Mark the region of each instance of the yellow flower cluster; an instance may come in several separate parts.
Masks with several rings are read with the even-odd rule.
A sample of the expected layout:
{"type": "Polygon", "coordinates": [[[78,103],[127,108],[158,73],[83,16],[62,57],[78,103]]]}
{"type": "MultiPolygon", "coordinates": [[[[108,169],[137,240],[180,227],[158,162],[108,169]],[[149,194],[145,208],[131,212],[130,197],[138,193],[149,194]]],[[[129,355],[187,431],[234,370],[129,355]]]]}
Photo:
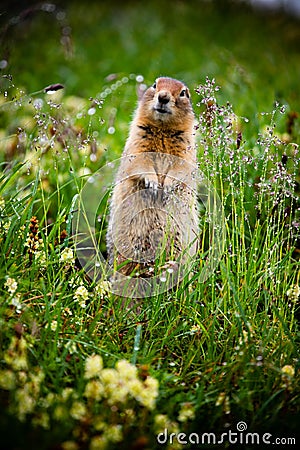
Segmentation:
{"type": "Polygon", "coordinates": [[[193,405],[190,403],[187,402],[182,404],[178,417],[178,421],[182,422],[183,423],[188,421],[189,420],[193,420],[195,417],[195,413],[193,405]]]}
{"type": "Polygon", "coordinates": [[[85,364],[85,378],[88,379],[96,377],[99,375],[103,367],[103,362],[101,356],[97,355],[91,355],[93,356],[87,358],[85,364]]]}
{"type": "Polygon", "coordinates": [[[289,365],[286,365],[282,367],[281,371],[283,376],[287,376],[291,378],[294,377],[295,373],[295,370],[293,366],[289,365]]]}
{"type": "Polygon", "coordinates": [[[66,249],[65,247],[61,253],[60,258],[60,262],[62,262],[66,264],[73,264],[74,262],[74,253],[72,249],[67,247],[66,249]]]}
{"type": "Polygon", "coordinates": [[[103,280],[102,279],[95,287],[95,292],[101,299],[110,292],[111,289],[111,285],[109,281],[103,280]]]}
{"type": "Polygon", "coordinates": [[[22,337],[18,338],[13,336],[9,347],[3,356],[8,369],[0,371],[0,388],[10,391],[14,391],[14,400],[10,405],[10,413],[15,413],[20,421],[25,421],[28,414],[31,414],[35,408],[39,397],[41,385],[44,379],[44,374],[41,369],[37,368],[33,371],[29,371],[27,356],[27,345],[26,340],[22,337]]]}
{"type": "Polygon", "coordinates": [[[86,306],[86,300],[88,299],[89,295],[88,290],[82,285],[81,285],[76,289],[74,297],[75,301],[78,301],[80,306],[83,308],[87,307],[86,306]]]}
{"type": "Polygon", "coordinates": [[[170,418],[165,414],[156,414],[154,420],[154,429],[156,433],[160,433],[167,429],[169,433],[174,433],[178,434],[179,432],[179,426],[177,422],[170,420],[170,418]]]}
{"type": "Polygon", "coordinates": [[[16,292],[18,285],[15,279],[10,277],[8,277],[6,281],[4,286],[6,287],[9,294],[14,294],[16,292]]]}
{"type": "Polygon", "coordinates": [[[11,277],[7,277],[6,281],[4,285],[11,297],[10,301],[11,305],[15,307],[17,313],[20,313],[22,309],[21,297],[21,293],[16,293],[18,287],[18,283],[15,279],[11,277]]]}
{"type": "MultiPolygon", "coordinates": [[[[71,387],[66,387],[59,393],[50,391],[44,382],[45,375],[41,368],[31,366],[28,357],[28,341],[22,336],[12,338],[9,347],[2,353],[2,359],[6,367],[0,370],[0,388],[9,392],[9,412],[21,421],[31,421],[31,425],[50,429],[54,422],[69,422],[73,426],[72,439],[61,444],[62,449],[69,450],[79,450],[82,444],[90,450],[98,450],[109,449],[113,445],[123,441],[133,427],[137,425],[145,427],[148,420],[154,412],[155,404],[158,394],[158,381],[145,372],[140,377],[137,367],[125,360],[121,360],[117,362],[114,368],[104,368],[101,356],[95,354],[86,358],[84,369],[84,389],[83,393],[71,387]],[[86,424],[90,425],[89,435],[86,434],[86,424]]],[[[178,422],[173,422],[165,415],[155,415],[155,429],[161,429],[161,425],[167,424],[170,430],[178,430],[178,422]]],[[[193,414],[191,404],[183,404],[180,413],[183,422],[192,418],[193,414]]]]}
{"type": "Polygon", "coordinates": [[[293,285],[287,292],[287,297],[291,300],[295,302],[299,299],[300,295],[300,287],[297,285],[293,285]]]}
{"type": "Polygon", "coordinates": [[[288,390],[292,390],[293,389],[293,385],[295,374],[295,368],[291,365],[286,365],[281,368],[281,372],[282,386],[283,387],[288,390]]]}
{"type": "Polygon", "coordinates": [[[222,406],[225,414],[230,414],[231,410],[230,409],[230,399],[228,395],[227,396],[225,392],[221,392],[218,396],[218,397],[216,401],[215,406],[222,406]]]}
{"type": "Polygon", "coordinates": [[[118,361],[114,369],[107,368],[103,368],[102,358],[98,355],[93,355],[87,359],[85,366],[85,378],[91,380],[86,384],[85,395],[88,399],[93,399],[97,401],[104,397],[110,405],[117,403],[124,403],[132,397],[149,410],[154,408],[156,399],[158,395],[158,381],[151,376],[147,376],[145,380],[139,380],[137,368],[125,360],[118,361]]]}

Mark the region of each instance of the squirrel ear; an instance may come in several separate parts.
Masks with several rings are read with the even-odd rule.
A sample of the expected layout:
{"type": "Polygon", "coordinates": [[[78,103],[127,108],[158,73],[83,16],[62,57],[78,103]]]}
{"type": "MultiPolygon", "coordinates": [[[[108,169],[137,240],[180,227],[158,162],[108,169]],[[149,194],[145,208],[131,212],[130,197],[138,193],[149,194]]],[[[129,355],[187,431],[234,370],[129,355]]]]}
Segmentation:
{"type": "Polygon", "coordinates": [[[138,83],[137,90],[137,94],[138,100],[139,102],[142,98],[147,88],[147,86],[145,84],[141,83],[139,85],[138,83]]]}

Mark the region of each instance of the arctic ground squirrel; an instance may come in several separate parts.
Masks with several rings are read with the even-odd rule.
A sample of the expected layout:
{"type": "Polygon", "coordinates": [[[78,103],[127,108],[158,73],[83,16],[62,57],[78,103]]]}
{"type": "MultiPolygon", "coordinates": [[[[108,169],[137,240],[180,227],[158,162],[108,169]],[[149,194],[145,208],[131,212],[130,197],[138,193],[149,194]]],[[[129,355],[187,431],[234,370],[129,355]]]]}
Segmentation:
{"type": "Polygon", "coordinates": [[[196,152],[194,141],[194,114],[191,102],[189,89],[180,81],[166,77],[159,77],[152,86],[145,90],[139,102],[131,125],[129,135],[122,156],[110,202],[110,212],[107,236],[108,263],[114,267],[115,272],[127,276],[148,278],[153,276],[154,269],[161,263],[162,268],[169,267],[168,273],[172,271],[172,265],[186,261],[196,254],[199,231],[197,207],[196,180],[195,174],[197,169],[196,152]]]}

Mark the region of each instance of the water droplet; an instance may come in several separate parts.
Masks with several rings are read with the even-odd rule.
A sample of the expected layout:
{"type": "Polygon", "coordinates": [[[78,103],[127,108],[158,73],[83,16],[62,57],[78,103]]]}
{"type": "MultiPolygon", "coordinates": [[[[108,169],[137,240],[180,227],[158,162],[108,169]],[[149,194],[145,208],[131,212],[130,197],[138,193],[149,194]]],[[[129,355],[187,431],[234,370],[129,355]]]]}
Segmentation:
{"type": "Polygon", "coordinates": [[[89,115],[91,116],[95,114],[96,110],[96,108],[95,107],[91,107],[90,109],[89,107],[88,114],[89,115]]]}
{"type": "Polygon", "coordinates": [[[33,106],[37,109],[41,109],[43,105],[44,101],[43,103],[43,99],[39,98],[35,99],[33,102],[33,106]]]}
{"type": "Polygon", "coordinates": [[[63,11],[59,11],[56,15],[57,20],[59,21],[63,21],[65,19],[66,15],[67,14],[63,11]]]}
{"type": "Polygon", "coordinates": [[[280,113],[284,114],[286,110],[286,108],[284,104],[280,109],[280,113]]]}

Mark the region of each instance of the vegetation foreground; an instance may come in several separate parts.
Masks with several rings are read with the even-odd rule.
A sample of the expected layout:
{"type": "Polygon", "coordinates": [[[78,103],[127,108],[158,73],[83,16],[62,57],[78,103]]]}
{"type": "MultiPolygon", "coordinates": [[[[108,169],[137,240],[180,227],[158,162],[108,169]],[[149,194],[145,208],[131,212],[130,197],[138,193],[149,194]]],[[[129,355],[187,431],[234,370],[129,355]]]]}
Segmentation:
{"type": "MultiPolygon", "coordinates": [[[[287,103],[275,102],[267,112],[255,113],[255,118],[241,117],[212,78],[201,79],[192,96],[197,120],[196,132],[199,168],[220,200],[220,221],[223,229],[222,248],[207,279],[202,276],[210,246],[220,245],[211,238],[210,211],[201,211],[202,242],[198,257],[189,273],[175,289],[140,301],[140,308],[124,308],[124,301],[111,293],[109,280],[91,281],[78,262],[72,229],[76,196],[87,182],[93,186],[95,173],[107,163],[118,158],[127,134],[128,114],[135,101],[136,91],[143,88],[144,76],[130,73],[108,77],[102,90],[93,98],[86,99],[65,93],[61,85],[53,85],[31,94],[18,87],[10,75],[2,75],[0,87],[0,259],[0,408],[0,449],[70,450],[215,448],[220,447],[260,448],[267,444],[294,445],[297,441],[300,415],[299,382],[299,308],[300,282],[299,121],[296,111],[287,103]],[[118,112],[125,105],[126,112],[118,112]]],[[[112,179],[105,179],[108,199],[112,179]]],[[[104,220],[99,231],[104,235],[106,224],[104,220]]],[[[99,244],[105,256],[104,240],[99,244]]]]}
{"type": "MultiPolygon", "coordinates": [[[[202,226],[203,246],[189,276],[173,291],[142,300],[139,313],[124,307],[123,301],[110,293],[107,280],[91,283],[76,262],[70,227],[73,211],[72,200],[83,180],[92,176],[94,167],[103,165],[107,157],[94,132],[93,121],[100,122],[103,113],[101,97],[86,101],[63,97],[59,85],[33,96],[20,96],[12,100],[8,92],[19,95],[8,78],[7,93],[2,99],[1,109],[8,122],[14,117],[20,124],[19,132],[1,144],[6,155],[1,178],[1,426],[6,448],[121,448],[181,448],[180,439],[160,436],[161,444],[157,440],[158,433],[199,433],[214,433],[219,440],[222,432],[237,430],[236,425],[244,422],[248,432],[267,432],[277,437],[295,437],[299,408],[299,386],[296,312],[299,295],[299,199],[296,191],[299,166],[298,146],[294,140],[294,127],[286,128],[290,115],[284,106],[276,104],[271,112],[260,117],[262,130],[253,147],[243,137],[243,129],[247,127],[247,120],[235,116],[231,105],[222,106],[217,103],[218,87],[209,79],[197,88],[198,145],[200,169],[213,185],[222,203],[225,231],[223,253],[210,277],[202,283],[201,268],[205,259],[206,236],[209,230],[209,219],[204,213],[202,226]],[[9,161],[8,152],[18,155],[26,153],[26,163],[9,161]]],[[[131,76],[121,82],[140,84],[143,78],[131,76]]],[[[215,444],[211,435],[204,438],[204,444],[215,444]]],[[[111,83],[111,91],[118,82],[116,78],[111,83]]]]}

